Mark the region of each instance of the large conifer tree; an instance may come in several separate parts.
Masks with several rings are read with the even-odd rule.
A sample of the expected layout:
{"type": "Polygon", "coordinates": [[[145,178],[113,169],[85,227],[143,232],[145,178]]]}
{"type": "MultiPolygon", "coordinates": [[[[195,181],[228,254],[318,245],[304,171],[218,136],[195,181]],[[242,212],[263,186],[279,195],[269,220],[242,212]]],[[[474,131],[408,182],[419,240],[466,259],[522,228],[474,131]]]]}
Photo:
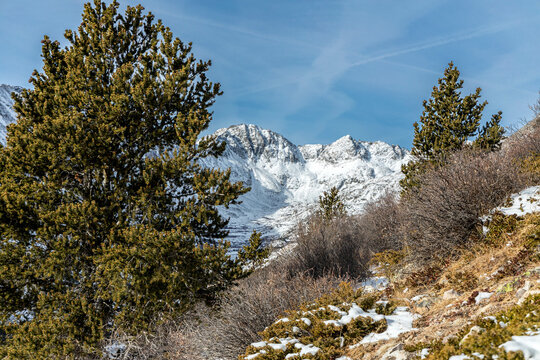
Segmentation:
{"type": "Polygon", "coordinates": [[[234,261],[227,254],[227,245],[221,241],[228,233],[223,229],[228,222],[218,214],[218,206],[228,206],[247,190],[241,183],[230,183],[228,171],[200,168],[198,159],[221,154],[225,147],[209,138],[197,143],[200,133],[207,128],[212,117],[209,108],[220,93],[219,84],[210,83],[206,75],[210,62],[197,61],[191,53],[191,46],[174,37],[170,30],[140,6],[128,7],[124,14],[118,13],[119,3],[115,0],[109,5],[97,0],[85,5],[79,31],[66,30],[68,45],[64,48],[45,36],[42,49],[43,70],[34,72],[30,80],[33,88],[14,98],[18,121],[8,128],[7,146],[0,148],[0,358],[27,358],[38,354],[43,358],[77,357],[94,353],[99,356],[99,345],[113,330],[133,334],[186,309],[196,300],[211,300],[241,275],[246,255],[234,261]]]}
{"type": "Polygon", "coordinates": [[[444,76],[438,80],[438,86],[434,86],[429,100],[424,100],[423,105],[424,109],[420,119],[420,124],[414,123],[414,134],[413,145],[411,153],[416,159],[401,168],[406,177],[400,182],[402,188],[405,192],[412,188],[418,186],[418,175],[424,172],[431,167],[443,164],[446,155],[453,151],[460,149],[473,137],[477,137],[472,143],[475,148],[487,150],[496,150],[500,145],[504,132],[504,128],[500,126],[502,112],[493,115],[491,120],[479,131],[482,113],[488,101],[480,102],[481,88],[477,88],[474,93],[461,97],[461,91],[464,81],[459,79],[460,73],[451,61],[444,72],[444,76]]]}

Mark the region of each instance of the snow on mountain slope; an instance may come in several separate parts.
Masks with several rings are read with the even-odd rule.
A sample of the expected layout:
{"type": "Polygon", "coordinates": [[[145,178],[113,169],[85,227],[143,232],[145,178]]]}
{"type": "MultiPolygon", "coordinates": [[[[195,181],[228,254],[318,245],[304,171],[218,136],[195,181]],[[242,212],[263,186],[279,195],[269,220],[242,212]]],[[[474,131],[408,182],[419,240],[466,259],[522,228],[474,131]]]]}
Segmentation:
{"type": "Polygon", "coordinates": [[[5,144],[6,134],[7,136],[6,126],[16,120],[16,116],[13,110],[13,101],[11,97],[11,92],[21,92],[22,88],[20,87],[0,84],[0,143],[5,144]]]}
{"type": "Polygon", "coordinates": [[[242,203],[224,210],[224,214],[230,218],[231,241],[234,248],[240,246],[249,236],[253,229],[261,230],[267,239],[288,239],[297,222],[305,218],[316,208],[319,196],[325,191],[334,186],[338,187],[350,213],[360,213],[367,203],[377,199],[387,191],[397,191],[402,165],[410,160],[408,150],[381,142],[366,142],[355,140],[347,135],[328,145],[312,145],[296,146],[279,134],[256,126],[243,124],[216,131],[217,140],[227,141],[227,147],[223,157],[204,159],[204,165],[223,169],[231,168],[233,181],[243,181],[246,185],[251,187],[251,191],[241,197],[242,203]]]}

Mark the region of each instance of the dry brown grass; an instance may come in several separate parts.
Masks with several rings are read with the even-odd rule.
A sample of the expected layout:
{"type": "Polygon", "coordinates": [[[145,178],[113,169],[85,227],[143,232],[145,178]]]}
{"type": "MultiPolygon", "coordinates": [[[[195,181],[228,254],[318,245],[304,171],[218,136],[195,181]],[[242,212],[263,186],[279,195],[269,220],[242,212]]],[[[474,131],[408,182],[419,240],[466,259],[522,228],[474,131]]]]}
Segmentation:
{"type": "Polygon", "coordinates": [[[142,333],[135,337],[130,337],[115,333],[105,345],[124,344],[127,348],[114,359],[125,360],[169,359],[174,360],[203,360],[212,359],[235,360],[243,353],[248,345],[260,339],[259,333],[272,323],[287,310],[297,308],[300,304],[312,301],[332,291],[343,281],[348,281],[345,277],[324,276],[316,279],[305,274],[289,277],[283,262],[278,262],[257,271],[247,278],[243,279],[222,298],[219,303],[212,307],[201,304],[180,319],[156,326],[156,331],[151,333],[142,333]]]}

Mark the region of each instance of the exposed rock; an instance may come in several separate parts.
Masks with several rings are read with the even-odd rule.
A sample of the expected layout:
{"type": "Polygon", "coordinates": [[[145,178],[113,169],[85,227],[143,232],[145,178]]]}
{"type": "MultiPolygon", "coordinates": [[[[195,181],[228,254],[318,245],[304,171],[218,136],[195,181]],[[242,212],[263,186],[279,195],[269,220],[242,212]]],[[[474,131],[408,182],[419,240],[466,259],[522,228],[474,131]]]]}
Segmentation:
{"type": "Polygon", "coordinates": [[[453,289],[451,289],[447,291],[443,294],[443,299],[445,300],[449,300],[457,298],[461,295],[460,293],[453,289]]]}
{"type": "Polygon", "coordinates": [[[416,307],[423,308],[428,308],[432,306],[436,301],[436,299],[429,297],[425,297],[416,303],[416,307]]]}
{"type": "Polygon", "coordinates": [[[520,305],[530,296],[540,294],[540,289],[533,289],[527,291],[518,299],[517,304],[520,305]]]}
{"type": "Polygon", "coordinates": [[[479,326],[475,325],[470,330],[463,338],[460,343],[461,346],[464,342],[465,342],[467,338],[471,336],[480,334],[486,331],[486,329],[479,326]]]}
{"type": "Polygon", "coordinates": [[[527,280],[522,288],[521,288],[516,291],[516,295],[517,299],[521,299],[525,294],[526,293],[530,290],[531,286],[531,285],[530,281],[527,280]]]}
{"type": "Polygon", "coordinates": [[[385,353],[382,355],[381,360],[407,360],[412,359],[415,355],[414,353],[408,352],[403,349],[403,345],[404,344],[400,343],[395,346],[391,348],[385,353]]]}

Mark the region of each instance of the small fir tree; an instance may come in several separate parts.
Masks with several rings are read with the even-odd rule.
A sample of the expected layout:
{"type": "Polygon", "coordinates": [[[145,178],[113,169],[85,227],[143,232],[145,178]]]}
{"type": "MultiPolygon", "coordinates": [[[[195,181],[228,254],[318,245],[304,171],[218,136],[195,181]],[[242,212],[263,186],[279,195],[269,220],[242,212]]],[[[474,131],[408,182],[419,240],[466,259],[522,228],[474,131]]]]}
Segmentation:
{"type": "Polygon", "coordinates": [[[473,143],[474,148],[483,149],[494,151],[500,149],[501,143],[504,137],[505,130],[500,124],[502,117],[502,113],[500,110],[498,113],[493,115],[490,121],[482,127],[482,128],[479,132],[477,139],[473,143]]]}
{"type": "Polygon", "coordinates": [[[419,123],[414,123],[414,133],[413,145],[411,153],[416,159],[401,167],[405,176],[400,182],[404,194],[409,190],[418,186],[418,175],[423,174],[428,168],[439,166],[444,163],[445,157],[449,152],[463,148],[472,137],[478,136],[472,143],[474,147],[487,150],[498,150],[505,130],[500,126],[502,112],[493,115],[491,120],[479,131],[482,113],[488,101],[480,102],[481,89],[477,88],[475,92],[463,97],[460,90],[463,86],[463,80],[459,80],[460,72],[451,61],[444,73],[443,77],[438,80],[438,86],[433,87],[430,99],[423,102],[424,109],[419,123]]]}
{"type": "Polygon", "coordinates": [[[182,312],[197,300],[213,301],[217,295],[246,273],[242,270],[252,257],[259,259],[260,242],[255,238],[241,258],[234,260],[227,255],[227,220],[219,216],[218,207],[236,203],[239,196],[249,190],[241,184],[230,182],[230,172],[200,167],[199,160],[209,156],[219,156],[224,150],[224,145],[209,138],[197,140],[213,118],[209,108],[221,93],[219,85],[211,83],[206,75],[211,62],[197,61],[191,52],[191,44],[184,43],[150,13],[144,15],[142,6],[128,7],[123,15],[116,0],[108,4],[95,0],[94,5],[86,3],[78,31],[65,31],[68,46],[64,48],[46,36],[42,42],[43,71],[34,71],[30,81],[34,88],[14,97],[18,122],[9,126],[6,146],[0,149],[0,359],[45,358],[80,358],[101,355],[100,346],[113,331],[131,334],[151,330],[156,324],[182,312]]]}
{"type": "Polygon", "coordinates": [[[270,253],[270,248],[264,247],[260,232],[253,230],[249,240],[249,244],[243,247],[238,253],[238,258],[242,263],[247,264],[249,269],[253,269],[258,266],[264,263],[264,262],[268,257],[270,253]]]}
{"type": "Polygon", "coordinates": [[[323,195],[319,196],[319,208],[317,214],[327,221],[332,219],[346,214],[345,206],[339,195],[339,191],[337,187],[333,186],[329,191],[324,191],[323,195]]]}

